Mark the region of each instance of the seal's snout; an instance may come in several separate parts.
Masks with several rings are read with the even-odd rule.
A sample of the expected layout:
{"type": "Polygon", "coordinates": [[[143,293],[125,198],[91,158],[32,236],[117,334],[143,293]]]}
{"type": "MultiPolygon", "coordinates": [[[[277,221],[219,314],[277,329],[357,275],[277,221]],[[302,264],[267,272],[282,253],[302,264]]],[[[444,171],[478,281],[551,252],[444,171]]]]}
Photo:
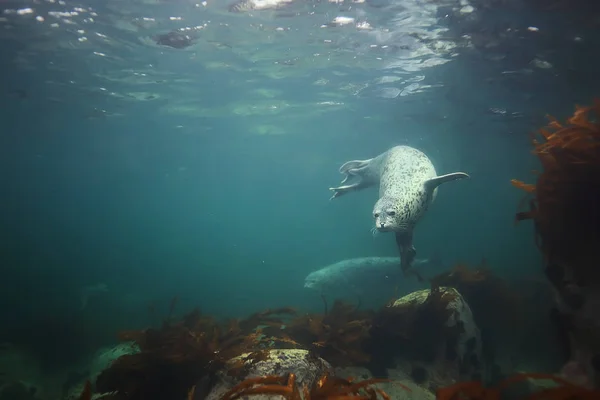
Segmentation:
{"type": "Polygon", "coordinates": [[[386,224],[385,222],[377,222],[376,225],[376,229],[380,232],[389,232],[391,229],[390,224],[386,224]]]}

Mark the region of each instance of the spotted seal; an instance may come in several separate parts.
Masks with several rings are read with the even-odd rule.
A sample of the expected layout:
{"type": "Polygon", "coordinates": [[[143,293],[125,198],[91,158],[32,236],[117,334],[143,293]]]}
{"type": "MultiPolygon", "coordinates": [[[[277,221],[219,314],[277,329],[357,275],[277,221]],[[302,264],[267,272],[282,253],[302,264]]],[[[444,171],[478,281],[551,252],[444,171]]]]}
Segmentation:
{"type": "Polygon", "coordinates": [[[379,184],[379,198],[373,209],[376,230],[383,232],[395,232],[396,242],[400,252],[402,271],[406,274],[410,269],[416,254],[412,241],[414,229],[417,223],[421,219],[436,196],[438,186],[445,182],[470,177],[465,172],[456,172],[438,176],[432,163],[423,152],[408,146],[396,146],[374,158],[366,160],[355,160],[344,163],[339,170],[345,177],[339,187],[330,188],[334,193],[330,200],[341,196],[347,193],[367,188],[379,184]],[[358,178],[356,182],[344,185],[352,177],[358,178]]]}

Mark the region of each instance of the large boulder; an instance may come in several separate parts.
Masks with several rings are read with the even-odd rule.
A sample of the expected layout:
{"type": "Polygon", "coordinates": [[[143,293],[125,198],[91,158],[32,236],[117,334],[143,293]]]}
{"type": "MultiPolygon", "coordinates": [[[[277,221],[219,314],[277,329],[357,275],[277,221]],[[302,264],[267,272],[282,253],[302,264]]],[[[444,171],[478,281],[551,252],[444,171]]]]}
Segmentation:
{"type": "Polygon", "coordinates": [[[85,382],[90,381],[93,385],[97,378],[102,371],[109,367],[112,362],[123,355],[139,353],[139,347],[133,342],[123,342],[113,346],[107,346],[100,349],[93,355],[89,369],[86,374],[77,381],[70,385],[63,399],[66,400],[75,400],[79,398],[84,388],[85,382]]]}
{"type": "MultiPolygon", "coordinates": [[[[383,390],[392,400],[435,400],[435,394],[426,388],[415,383],[410,376],[400,369],[387,369],[387,376],[388,382],[377,384],[376,386],[383,390]]],[[[347,367],[345,368],[335,368],[335,375],[346,379],[353,378],[358,381],[374,378],[368,369],[360,367],[347,367]]]]}
{"type": "Polygon", "coordinates": [[[481,333],[474,320],[473,315],[469,306],[463,297],[456,289],[448,287],[441,287],[434,293],[429,289],[417,291],[407,295],[397,300],[391,305],[392,309],[407,310],[409,323],[413,324],[409,341],[409,345],[413,345],[413,352],[399,352],[396,359],[398,368],[406,373],[412,380],[433,390],[441,386],[445,386],[459,380],[468,380],[481,379],[484,374],[482,358],[482,350],[481,333]],[[419,349],[427,349],[427,355],[421,354],[419,349]]]}
{"type": "MultiPolygon", "coordinates": [[[[206,397],[199,393],[196,395],[205,400],[220,400],[223,394],[237,384],[246,379],[251,378],[272,375],[282,376],[293,372],[297,378],[297,383],[300,388],[304,385],[312,386],[319,377],[326,372],[332,373],[333,369],[329,363],[306,350],[296,349],[269,350],[267,358],[263,360],[248,365],[243,374],[236,373],[234,377],[229,373],[233,369],[239,370],[238,366],[240,358],[247,355],[242,355],[229,361],[225,367],[217,376],[216,382],[206,397]]],[[[252,397],[252,400],[280,400],[282,396],[274,395],[260,395],[252,397]]]]}
{"type": "Polygon", "coordinates": [[[570,284],[558,290],[557,305],[561,329],[562,328],[568,341],[568,347],[570,351],[570,359],[563,367],[560,372],[567,379],[575,384],[589,388],[600,389],[600,312],[600,284],[593,282],[581,286],[570,284]]]}
{"type": "Polygon", "coordinates": [[[56,390],[48,390],[39,361],[33,353],[9,343],[0,343],[0,400],[43,399],[51,396],[48,392],[54,393],[56,390]]]}
{"type": "Polygon", "coordinates": [[[96,352],[93,357],[90,369],[90,375],[89,380],[94,383],[100,373],[111,365],[111,363],[123,355],[134,354],[139,352],[139,347],[133,342],[123,342],[113,346],[103,347],[96,352]]]}

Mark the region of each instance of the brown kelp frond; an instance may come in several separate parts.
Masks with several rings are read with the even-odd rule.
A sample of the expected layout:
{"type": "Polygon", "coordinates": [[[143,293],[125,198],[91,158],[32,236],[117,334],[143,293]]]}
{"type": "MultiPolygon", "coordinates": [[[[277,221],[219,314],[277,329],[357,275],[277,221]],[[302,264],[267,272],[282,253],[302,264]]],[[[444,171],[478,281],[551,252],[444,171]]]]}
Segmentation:
{"type": "MultiPolygon", "coordinates": [[[[354,383],[353,381],[325,374],[316,379],[311,388],[304,386],[302,398],[293,373],[286,376],[267,376],[248,379],[240,383],[224,394],[221,400],[233,400],[258,395],[279,395],[288,400],[337,400],[376,400],[380,397],[384,400],[390,400],[389,396],[381,389],[371,387],[372,385],[389,381],[384,379],[370,379],[354,383]]],[[[405,390],[410,391],[408,387],[401,385],[405,390]]]]}
{"type": "Polygon", "coordinates": [[[513,179],[510,181],[512,185],[528,193],[531,193],[535,192],[535,185],[533,184],[527,184],[523,182],[516,179],[513,179]]]}
{"type": "Polygon", "coordinates": [[[575,113],[563,124],[553,118],[546,128],[541,129],[533,139],[534,151],[543,166],[534,188],[517,181],[513,184],[532,193],[533,197],[529,211],[517,214],[517,220],[533,219],[539,246],[550,263],[569,266],[578,280],[586,280],[590,274],[597,274],[592,265],[590,253],[600,244],[600,215],[597,211],[600,196],[600,100],[596,100],[591,107],[576,107],[575,113]]]}
{"type": "Polygon", "coordinates": [[[436,391],[436,400],[500,400],[500,393],[498,389],[494,388],[484,388],[480,382],[473,381],[471,382],[460,382],[450,386],[441,388],[436,391]]]}
{"type": "MultiPolygon", "coordinates": [[[[122,340],[134,340],[141,350],[136,354],[125,355],[119,358],[107,369],[100,374],[97,381],[97,387],[100,392],[112,392],[117,391],[122,394],[126,394],[128,399],[183,398],[192,385],[200,378],[212,374],[224,366],[226,361],[241,354],[250,353],[245,360],[251,362],[264,358],[263,349],[269,346],[268,339],[255,325],[251,328],[248,320],[234,321],[220,325],[215,319],[202,315],[197,309],[186,315],[179,321],[166,320],[160,329],[151,328],[140,331],[131,331],[123,332],[119,335],[122,340]]],[[[274,323],[270,313],[266,313],[262,319],[260,315],[251,316],[252,323],[259,325],[266,323],[274,323]]]]}
{"type": "MultiPolygon", "coordinates": [[[[550,154],[553,150],[560,149],[569,149],[574,150],[588,156],[593,154],[599,149],[600,143],[600,122],[598,119],[600,116],[600,100],[595,100],[594,105],[587,107],[576,106],[576,110],[572,117],[568,118],[566,126],[560,123],[552,117],[550,123],[546,129],[540,129],[538,132],[543,140],[542,142],[536,141],[534,152],[537,154],[550,154]]],[[[576,159],[571,159],[571,161],[576,161],[576,159]]]]}
{"type": "Polygon", "coordinates": [[[248,375],[251,371],[254,365],[259,362],[268,360],[270,354],[268,349],[261,350],[255,351],[238,356],[229,360],[227,371],[227,375],[234,377],[240,377],[248,375]]]}
{"type": "Polygon", "coordinates": [[[479,382],[462,382],[446,387],[438,389],[436,395],[436,400],[500,400],[502,391],[514,383],[529,379],[546,380],[551,380],[558,384],[556,387],[542,390],[531,394],[523,398],[523,400],[591,400],[600,398],[600,391],[583,388],[575,385],[559,377],[550,374],[534,373],[521,373],[512,376],[502,381],[494,387],[486,388],[479,382]]]}
{"type": "Polygon", "coordinates": [[[222,396],[220,400],[234,400],[253,395],[280,395],[286,399],[295,400],[300,400],[301,398],[295,382],[296,378],[294,374],[290,374],[287,376],[266,376],[246,379],[233,387],[222,396]]]}
{"type": "MultiPolygon", "coordinates": [[[[356,382],[351,379],[347,379],[333,376],[328,373],[323,373],[314,383],[310,389],[305,387],[304,390],[305,399],[314,400],[341,400],[352,399],[377,400],[380,395],[382,399],[389,400],[390,398],[383,390],[371,387],[375,384],[389,382],[387,379],[380,379],[374,378],[356,382]]],[[[402,385],[406,390],[411,391],[410,389],[402,385]]]]}
{"type": "Polygon", "coordinates": [[[326,315],[308,314],[297,317],[289,322],[276,339],[283,343],[298,344],[306,349],[310,349],[336,366],[342,366],[365,363],[369,361],[369,357],[363,348],[364,341],[368,338],[371,325],[371,312],[358,311],[355,307],[337,300],[326,315]]]}

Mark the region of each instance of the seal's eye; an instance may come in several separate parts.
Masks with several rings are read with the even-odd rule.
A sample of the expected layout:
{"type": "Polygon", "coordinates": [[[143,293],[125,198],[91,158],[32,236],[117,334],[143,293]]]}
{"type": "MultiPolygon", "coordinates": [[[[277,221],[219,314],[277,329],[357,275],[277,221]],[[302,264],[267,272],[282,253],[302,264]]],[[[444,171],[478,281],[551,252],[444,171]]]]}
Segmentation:
{"type": "Polygon", "coordinates": [[[379,213],[375,213],[374,216],[375,218],[379,217],[380,214],[379,213]]]}
{"type": "Polygon", "coordinates": [[[392,211],[388,212],[388,215],[393,216],[397,215],[396,214],[396,212],[395,211],[392,211]]]}

